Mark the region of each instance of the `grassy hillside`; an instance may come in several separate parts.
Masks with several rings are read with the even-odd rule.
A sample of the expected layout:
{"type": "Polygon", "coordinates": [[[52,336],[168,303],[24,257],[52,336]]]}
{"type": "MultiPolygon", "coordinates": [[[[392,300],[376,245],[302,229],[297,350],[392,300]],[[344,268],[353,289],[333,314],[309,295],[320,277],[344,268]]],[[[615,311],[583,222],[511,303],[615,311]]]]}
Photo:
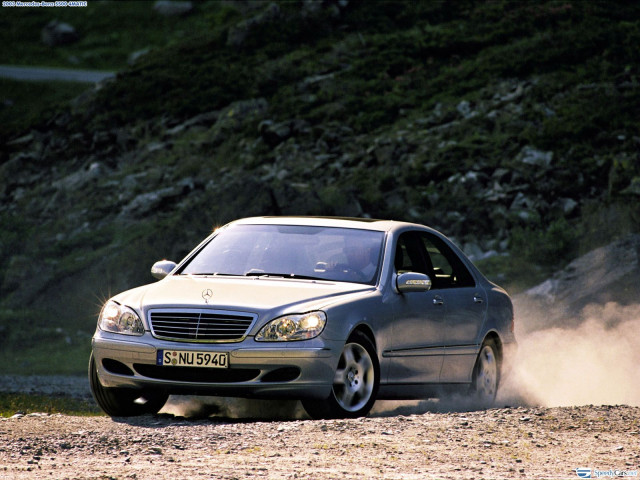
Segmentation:
{"type": "Polygon", "coordinates": [[[45,109],[15,87],[14,99],[0,111],[8,121],[0,154],[0,308],[0,348],[15,371],[50,369],[36,358],[63,351],[56,367],[80,371],[100,304],[111,294],[149,281],[148,268],[157,258],[179,259],[215,226],[239,217],[262,214],[347,215],[399,219],[429,224],[452,236],[491,277],[514,291],[533,285],[577,255],[640,228],[640,134],[638,130],[640,43],[640,5],[630,2],[216,2],[198,3],[188,16],[159,18],[149,2],[91,2],[87,9],[57,9],[55,14],[82,30],[78,44],[51,49],[34,41],[49,12],[11,12],[2,18],[5,36],[18,27],[32,39],[16,48],[25,56],[5,52],[0,62],[68,64],[70,55],[78,67],[119,70],[116,80],[81,93],[55,86],[43,95],[50,105],[45,109]],[[129,52],[150,49],[132,66],[126,65],[129,52]],[[42,336],[29,336],[33,325],[42,336]]]}

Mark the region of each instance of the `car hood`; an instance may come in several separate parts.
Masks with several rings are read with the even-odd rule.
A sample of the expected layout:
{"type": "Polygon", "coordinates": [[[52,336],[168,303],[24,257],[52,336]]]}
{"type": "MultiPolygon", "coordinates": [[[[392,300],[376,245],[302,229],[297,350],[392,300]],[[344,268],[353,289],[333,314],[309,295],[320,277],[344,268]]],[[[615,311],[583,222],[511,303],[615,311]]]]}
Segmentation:
{"type": "Polygon", "coordinates": [[[113,298],[117,301],[142,311],[154,308],[181,307],[186,308],[207,308],[251,312],[260,315],[268,312],[272,314],[301,313],[315,309],[320,309],[346,296],[357,295],[374,291],[376,287],[351,283],[302,280],[271,277],[254,277],[250,278],[234,277],[216,278],[212,277],[170,276],[159,282],[130,290],[113,298]]]}

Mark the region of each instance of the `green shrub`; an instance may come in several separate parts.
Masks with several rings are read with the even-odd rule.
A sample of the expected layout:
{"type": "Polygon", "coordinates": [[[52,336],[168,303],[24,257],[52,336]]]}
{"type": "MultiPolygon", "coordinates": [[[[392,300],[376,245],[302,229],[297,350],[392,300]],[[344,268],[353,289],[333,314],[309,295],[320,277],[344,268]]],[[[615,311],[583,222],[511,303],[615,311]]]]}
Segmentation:
{"type": "Polygon", "coordinates": [[[509,248],[512,256],[522,258],[532,263],[547,266],[553,266],[559,270],[576,249],[579,234],[573,226],[563,217],[559,217],[546,226],[541,222],[534,226],[520,227],[515,227],[511,232],[509,248]]]}

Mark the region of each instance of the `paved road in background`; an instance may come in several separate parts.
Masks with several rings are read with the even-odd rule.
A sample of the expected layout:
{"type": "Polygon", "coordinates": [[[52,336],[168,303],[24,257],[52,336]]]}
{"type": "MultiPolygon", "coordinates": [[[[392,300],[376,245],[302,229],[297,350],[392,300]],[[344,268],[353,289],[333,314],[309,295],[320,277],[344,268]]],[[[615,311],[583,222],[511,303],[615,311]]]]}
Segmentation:
{"type": "Polygon", "coordinates": [[[87,375],[26,375],[0,374],[0,392],[5,393],[21,393],[60,396],[69,396],[77,398],[90,398],[91,394],[87,375]]]}
{"type": "Polygon", "coordinates": [[[62,81],[84,83],[97,83],[105,79],[115,77],[115,72],[105,71],[95,71],[77,70],[58,68],[13,66],[5,65],[0,65],[0,78],[7,78],[16,80],[35,81],[62,81]]]}

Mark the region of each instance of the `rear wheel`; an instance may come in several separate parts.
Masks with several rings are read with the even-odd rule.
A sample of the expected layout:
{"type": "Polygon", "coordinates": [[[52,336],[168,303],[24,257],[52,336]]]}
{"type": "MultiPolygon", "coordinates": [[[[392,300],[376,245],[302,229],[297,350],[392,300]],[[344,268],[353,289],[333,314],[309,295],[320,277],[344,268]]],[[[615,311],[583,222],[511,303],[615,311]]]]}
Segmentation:
{"type": "Polygon", "coordinates": [[[343,348],[334,377],[334,381],[331,393],[326,400],[303,400],[302,404],[309,415],[313,418],[354,418],[367,415],[375,402],[380,380],[380,368],[374,346],[367,336],[359,332],[355,332],[349,339],[343,348]]]}
{"type": "Polygon", "coordinates": [[[472,393],[478,402],[484,406],[490,406],[494,404],[500,380],[500,361],[496,342],[492,339],[488,339],[483,343],[474,368],[472,388],[472,393]]]}
{"type": "Polygon", "coordinates": [[[167,393],[159,391],[147,391],[138,389],[120,388],[107,388],[102,385],[98,377],[97,369],[93,355],[91,353],[89,364],[89,381],[92,394],[96,402],[105,413],[112,417],[119,416],[136,416],[151,413],[157,413],[164,405],[169,397],[167,393]]]}

